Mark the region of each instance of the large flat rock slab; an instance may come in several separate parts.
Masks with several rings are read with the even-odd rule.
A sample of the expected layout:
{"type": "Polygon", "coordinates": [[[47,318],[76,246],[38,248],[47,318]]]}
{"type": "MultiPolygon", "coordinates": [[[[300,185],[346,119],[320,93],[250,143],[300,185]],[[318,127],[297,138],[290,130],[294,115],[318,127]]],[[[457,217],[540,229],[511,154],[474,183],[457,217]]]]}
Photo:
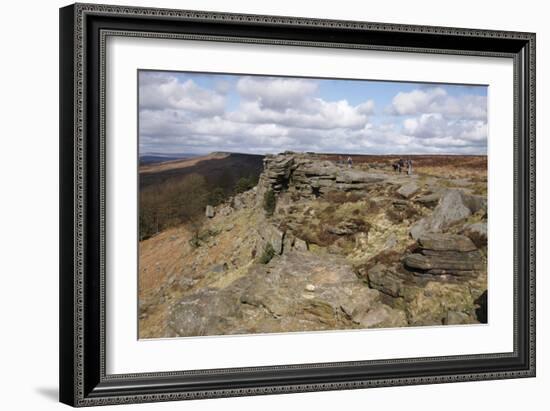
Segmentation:
{"type": "Polygon", "coordinates": [[[473,271],[483,269],[483,264],[478,252],[472,253],[459,253],[462,255],[449,256],[451,255],[426,255],[417,253],[408,255],[404,261],[405,267],[415,270],[425,271],[431,274],[447,274],[462,275],[469,274],[473,271]]]}
{"type": "Polygon", "coordinates": [[[418,237],[418,244],[423,250],[446,251],[453,251],[464,252],[473,251],[478,249],[469,237],[462,235],[435,233],[428,233],[418,237]]]}
{"type": "Polygon", "coordinates": [[[205,288],[182,298],[171,311],[169,326],[179,336],[237,334],[325,330],[403,326],[407,325],[404,312],[384,305],[380,299],[380,292],[371,288],[357,277],[352,268],[343,259],[328,257],[322,259],[308,252],[294,251],[272,259],[268,265],[256,264],[246,274],[223,289],[205,288]]]}

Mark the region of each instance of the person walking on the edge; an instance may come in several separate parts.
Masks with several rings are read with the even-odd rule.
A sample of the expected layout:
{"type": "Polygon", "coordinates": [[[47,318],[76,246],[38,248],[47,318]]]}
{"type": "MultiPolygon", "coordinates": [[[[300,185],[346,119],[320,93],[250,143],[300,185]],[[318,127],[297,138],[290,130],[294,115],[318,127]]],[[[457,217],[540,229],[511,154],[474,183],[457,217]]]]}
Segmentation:
{"type": "Polygon", "coordinates": [[[347,160],[348,166],[348,168],[352,168],[353,161],[352,160],[351,156],[348,156],[347,160]]]}
{"type": "Polygon", "coordinates": [[[407,162],[408,164],[407,163],[408,167],[408,170],[407,171],[409,176],[412,175],[413,170],[412,165],[412,160],[409,158],[407,162]]]}

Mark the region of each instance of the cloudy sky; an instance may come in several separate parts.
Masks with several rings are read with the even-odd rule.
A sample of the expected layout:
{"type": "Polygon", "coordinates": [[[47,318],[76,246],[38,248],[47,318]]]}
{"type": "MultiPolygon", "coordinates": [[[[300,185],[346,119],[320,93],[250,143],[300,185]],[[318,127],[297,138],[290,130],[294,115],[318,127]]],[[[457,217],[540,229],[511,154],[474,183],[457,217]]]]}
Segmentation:
{"type": "Polygon", "coordinates": [[[288,150],[331,153],[383,154],[404,153],[487,154],[487,87],[455,85],[356,80],[342,80],[150,71],[139,71],[139,133],[140,155],[156,153],[169,154],[193,153],[202,154],[217,151],[266,154],[288,150]]]}

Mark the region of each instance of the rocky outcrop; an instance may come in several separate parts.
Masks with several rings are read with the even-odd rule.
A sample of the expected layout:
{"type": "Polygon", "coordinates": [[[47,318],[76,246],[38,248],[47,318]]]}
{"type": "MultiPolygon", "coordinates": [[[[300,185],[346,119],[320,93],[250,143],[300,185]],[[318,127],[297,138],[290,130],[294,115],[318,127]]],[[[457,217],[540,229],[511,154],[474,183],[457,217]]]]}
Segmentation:
{"type": "Polygon", "coordinates": [[[479,222],[477,223],[469,224],[463,228],[462,233],[471,239],[477,247],[487,247],[487,222],[479,222]]]}
{"type": "MultiPolygon", "coordinates": [[[[379,263],[369,268],[358,268],[358,275],[367,278],[370,287],[377,290],[391,298],[390,306],[401,309],[405,312],[408,324],[414,326],[448,324],[471,324],[484,321],[479,316],[480,308],[479,299],[473,289],[477,280],[474,274],[481,275],[483,271],[470,271],[471,276],[466,276],[464,271],[456,270],[459,253],[463,257],[469,253],[477,253],[470,241],[459,236],[442,238],[435,236],[423,238],[422,244],[416,251],[404,258],[403,263],[390,264],[379,263]],[[428,274],[427,270],[410,267],[408,263],[414,258],[425,257],[422,252],[432,252],[431,258],[435,264],[445,268],[446,272],[452,271],[454,275],[439,273],[428,274]],[[458,253],[452,260],[454,270],[450,270],[449,257],[449,253],[458,253]]],[[[480,264],[474,268],[483,268],[480,264]]]]}
{"type": "Polygon", "coordinates": [[[408,199],[415,195],[420,189],[420,188],[417,183],[413,181],[403,185],[397,190],[397,193],[403,197],[408,199]]]}
{"type": "Polygon", "coordinates": [[[154,279],[162,269],[169,272],[169,280],[140,299],[140,314],[156,331],[146,334],[154,336],[183,336],[240,334],[453,324],[469,324],[487,321],[487,281],[486,258],[487,236],[487,203],[485,197],[472,194],[484,192],[482,184],[470,185],[441,173],[437,176],[399,174],[384,166],[372,167],[369,160],[356,161],[353,168],[324,159],[333,157],[312,154],[288,153],[264,157],[265,168],[256,187],[233,196],[217,206],[205,208],[204,239],[197,248],[189,243],[187,229],[176,230],[161,243],[161,234],[150,241],[170,249],[170,264],[162,267],[148,265],[154,279]],[[274,213],[266,212],[264,198],[275,197],[274,213]],[[457,187],[457,181],[468,187],[457,187]]]}
{"type": "Polygon", "coordinates": [[[421,249],[436,251],[463,252],[474,251],[476,248],[474,244],[466,237],[458,235],[446,234],[427,234],[418,239],[418,243],[421,249]]]}
{"type": "Polygon", "coordinates": [[[385,265],[378,264],[368,270],[367,275],[369,286],[395,298],[403,296],[403,290],[405,279],[394,270],[390,269],[385,265]]]}
{"type": "Polygon", "coordinates": [[[472,212],[470,213],[475,213],[480,211],[485,212],[487,211],[487,197],[485,196],[475,195],[464,192],[462,192],[462,200],[465,205],[472,212]]]}
{"type": "Polygon", "coordinates": [[[475,314],[476,305],[471,294],[466,286],[461,284],[445,283],[431,281],[421,288],[410,288],[405,298],[405,309],[409,325],[415,326],[456,323],[459,321],[462,324],[478,323],[475,314]]]}
{"type": "Polygon", "coordinates": [[[264,159],[264,171],[261,176],[261,183],[268,186],[273,190],[277,192],[287,188],[290,177],[292,173],[299,165],[297,162],[295,157],[289,154],[285,155],[271,156],[266,156],[264,159]]]}
{"type": "Polygon", "coordinates": [[[307,242],[293,235],[291,232],[287,231],[284,235],[283,250],[285,253],[291,250],[304,251],[308,251],[309,247],[308,248],[307,242]]]}
{"type": "Polygon", "coordinates": [[[438,205],[434,210],[432,214],[420,220],[413,225],[410,230],[410,234],[413,239],[417,239],[421,236],[427,233],[439,233],[447,229],[453,224],[470,216],[473,212],[464,204],[463,195],[460,190],[448,190],[441,198],[438,205]]]}
{"type": "Polygon", "coordinates": [[[308,331],[359,328],[396,327],[408,325],[405,312],[383,304],[378,291],[370,288],[357,278],[350,266],[343,260],[332,258],[319,258],[310,253],[293,252],[274,258],[268,265],[254,265],[246,274],[224,289],[202,289],[185,297],[173,307],[170,315],[169,326],[176,335],[181,336],[260,333],[267,332],[308,331]]]}
{"type": "Polygon", "coordinates": [[[268,190],[272,190],[277,193],[288,190],[308,198],[321,196],[331,191],[359,191],[368,189],[371,184],[381,182],[387,177],[383,175],[356,169],[350,169],[330,161],[322,160],[311,154],[285,152],[277,155],[269,155],[264,158],[264,171],[260,177],[258,187],[261,195],[268,190]]]}
{"type": "Polygon", "coordinates": [[[258,247],[260,251],[264,249],[267,244],[270,244],[276,254],[281,254],[283,251],[284,240],[285,236],[285,232],[272,225],[273,224],[266,223],[259,227],[258,232],[260,245],[258,247]]]}
{"type": "Polygon", "coordinates": [[[252,189],[247,191],[246,191],[235,196],[233,198],[231,201],[232,207],[236,210],[246,209],[254,206],[255,204],[254,199],[255,201],[255,195],[256,189],[252,189]]]}
{"type": "Polygon", "coordinates": [[[414,253],[407,255],[404,259],[404,266],[410,271],[417,274],[464,276],[471,276],[484,269],[485,265],[481,254],[475,245],[468,237],[460,235],[444,234],[429,234],[421,236],[418,240],[418,247],[414,253]]]}
{"type": "Polygon", "coordinates": [[[424,206],[432,208],[433,207],[437,206],[442,195],[442,194],[438,192],[439,193],[432,193],[424,195],[417,197],[414,201],[424,206]]]}
{"type": "Polygon", "coordinates": [[[258,228],[255,232],[255,245],[256,255],[260,255],[268,244],[272,247],[275,254],[278,255],[289,252],[293,250],[300,251],[308,251],[309,247],[306,241],[298,237],[288,230],[284,230],[279,228],[269,221],[265,220],[258,228]]]}

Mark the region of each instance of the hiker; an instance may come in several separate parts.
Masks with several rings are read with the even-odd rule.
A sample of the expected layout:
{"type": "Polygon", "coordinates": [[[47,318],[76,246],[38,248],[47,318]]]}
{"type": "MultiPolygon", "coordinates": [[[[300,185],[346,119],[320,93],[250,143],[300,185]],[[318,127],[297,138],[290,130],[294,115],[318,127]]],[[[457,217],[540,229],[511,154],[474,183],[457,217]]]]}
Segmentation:
{"type": "Polygon", "coordinates": [[[404,162],[402,158],[400,158],[397,163],[397,170],[400,174],[401,172],[401,171],[404,165],[404,162]]]}
{"type": "Polygon", "coordinates": [[[413,169],[412,164],[412,160],[409,158],[407,161],[408,168],[407,173],[409,176],[412,175],[413,169]]]}
{"type": "Polygon", "coordinates": [[[347,159],[348,167],[348,168],[352,168],[352,164],[353,162],[351,157],[349,155],[347,159]]]}

